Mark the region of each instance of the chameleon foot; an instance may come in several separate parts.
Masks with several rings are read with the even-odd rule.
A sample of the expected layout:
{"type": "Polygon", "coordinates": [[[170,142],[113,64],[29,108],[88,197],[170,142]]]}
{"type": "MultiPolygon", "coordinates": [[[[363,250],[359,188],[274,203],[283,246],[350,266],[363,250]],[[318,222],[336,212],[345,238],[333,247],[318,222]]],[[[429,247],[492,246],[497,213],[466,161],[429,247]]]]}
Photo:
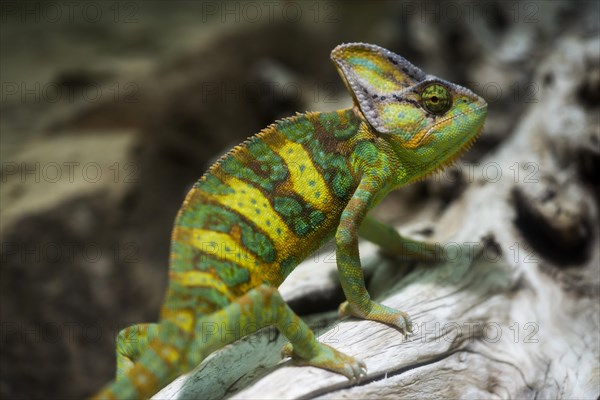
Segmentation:
{"type": "Polygon", "coordinates": [[[314,356],[308,359],[300,357],[294,353],[294,349],[292,343],[287,343],[282,350],[281,354],[283,358],[288,357],[292,357],[297,365],[309,365],[339,373],[345,376],[352,381],[358,381],[361,377],[366,376],[367,369],[364,362],[342,353],[327,345],[321,343],[317,343],[317,348],[314,356]]]}
{"type": "Polygon", "coordinates": [[[382,322],[395,327],[405,334],[412,333],[412,322],[408,314],[402,311],[394,309],[372,301],[370,301],[365,309],[361,309],[345,300],[339,307],[339,316],[352,316],[364,319],[382,322]]]}

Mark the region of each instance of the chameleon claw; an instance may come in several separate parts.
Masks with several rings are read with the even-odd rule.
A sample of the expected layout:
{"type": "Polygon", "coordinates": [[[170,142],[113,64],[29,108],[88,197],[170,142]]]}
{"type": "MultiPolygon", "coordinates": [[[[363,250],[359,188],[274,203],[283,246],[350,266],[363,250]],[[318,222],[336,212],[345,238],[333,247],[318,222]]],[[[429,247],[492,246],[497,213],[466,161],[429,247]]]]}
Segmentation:
{"type": "Polygon", "coordinates": [[[365,376],[367,375],[367,371],[366,364],[361,360],[359,360],[357,365],[354,366],[354,375],[356,378],[358,382],[365,376]]]}
{"type": "Polygon", "coordinates": [[[343,374],[351,381],[353,381],[356,377],[355,371],[351,365],[345,365],[343,369],[343,374]]]}
{"type": "Polygon", "coordinates": [[[352,359],[354,362],[345,365],[343,374],[349,379],[352,384],[359,383],[362,377],[366,376],[367,370],[366,365],[363,360],[357,359],[352,359]]]}
{"type": "Polygon", "coordinates": [[[280,354],[282,359],[293,357],[293,346],[292,344],[288,342],[283,347],[280,354]]]}
{"type": "Polygon", "coordinates": [[[360,375],[363,376],[367,377],[367,371],[368,373],[366,366],[362,366],[360,371],[360,375]]]}
{"type": "Polygon", "coordinates": [[[399,328],[403,334],[407,336],[413,332],[413,324],[411,319],[409,315],[403,311],[399,311],[397,312],[401,315],[398,319],[398,323],[395,325],[399,327],[399,328]]]}

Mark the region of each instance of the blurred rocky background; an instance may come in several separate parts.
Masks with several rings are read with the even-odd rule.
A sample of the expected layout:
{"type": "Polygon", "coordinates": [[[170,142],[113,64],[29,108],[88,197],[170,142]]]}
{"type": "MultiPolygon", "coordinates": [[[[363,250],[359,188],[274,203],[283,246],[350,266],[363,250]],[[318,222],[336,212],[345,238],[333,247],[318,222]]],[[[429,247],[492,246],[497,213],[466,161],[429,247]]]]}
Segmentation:
{"type": "MultiPolygon", "coordinates": [[[[174,216],[191,185],[219,155],[275,120],[307,110],[326,111],[348,107],[351,101],[328,57],[331,50],[340,43],[357,41],[378,44],[403,56],[427,72],[473,89],[489,101],[489,116],[484,133],[463,161],[474,164],[502,146],[524,114],[546,97],[564,93],[547,89],[567,84],[562,80],[577,80],[577,89],[563,102],[573,106],[551,111],[566,121],[584,121],[570,134],[575,139],[536,144],[557,154],[556,170],[574,169],[581,196],[592,204],[575,222],[556,215],[534,202],[536,197],[546,202],[562,194],[559,183],[547,194],[515,190],[513,199],[520,214],[515,224],[544,258],[551,276],[561,276],[585,296],[598,297],[598,268],[588,265],[598,241],[597,216],[600,150],[599,143],[600,64],[598,59],[599,5],[597,1],[515,1],[485,2],[455,1],[299,2],[135,1],[31,2],[3,1],[0,5],[1,139],[0,398],[81,398],[94,392],[114,375],[114,337],[121,328],[136,322],[156,320],[166,284],[170,231],[174,216]],[[578,76],[566,78],[559,72],[575,60],[568,51],[577,47],[586,48],[578,76]],[[562,46],[563,54],[547,62],[547,74],[538,67],[562,46]]],[[[376,210],[382,218],[399,223],[429,203],[438,214],[456,199],[470,182],[464,169],[453,168],[441,179],[428,179],[392,195],[376,210]]],[[[522,174],[535,173],[535,166],[517,166],[522,174]]]]}

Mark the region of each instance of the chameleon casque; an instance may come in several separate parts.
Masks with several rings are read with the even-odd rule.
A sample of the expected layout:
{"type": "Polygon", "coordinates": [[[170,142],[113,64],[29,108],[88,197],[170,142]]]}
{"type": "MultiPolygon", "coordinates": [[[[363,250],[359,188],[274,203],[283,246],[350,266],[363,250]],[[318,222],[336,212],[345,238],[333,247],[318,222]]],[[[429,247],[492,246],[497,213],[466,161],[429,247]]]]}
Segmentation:
{"type": "Polygon", "coordinates": [[[337,372],[354,381],[366,373],[366,364],[319,342],[311,330],[284,302],[277,288],[297,265],[331,238],[335,238],[337,266],[346,301],[340,305],[340,314],[386,323],[406,334],[412,330],[411,322],[407,314],[372,301],[365,287],[358,247],[358,235],[379,245],[388,254],[406,254],[425,259],[433,246],[401,237],[396,230],[367,216],[368,212],[390,191],[420,179],[450,163],[470,146],[481,132],[487,112],[487,102],[467,89],[426,74],[403,58],[378,46],[360,43],[338,45],[332,52],[331,57],[353,98],[353,107],[332,112],[308,112],[278,121],[247,140],[222,157],[201,177],[188,194],[177,216],[172,233],[168,290],[158,323],[132,326],[120,332],[117,341],[117,379],[97,394],[97,398],[137,398],[151,396],[179,375],[191,370],[213,351],[267,325],[274,325],[290,340],[281,353],[299,362],[337,372]],[[237,334],[202,336],[201,328],[207,320],[237,334]]]}

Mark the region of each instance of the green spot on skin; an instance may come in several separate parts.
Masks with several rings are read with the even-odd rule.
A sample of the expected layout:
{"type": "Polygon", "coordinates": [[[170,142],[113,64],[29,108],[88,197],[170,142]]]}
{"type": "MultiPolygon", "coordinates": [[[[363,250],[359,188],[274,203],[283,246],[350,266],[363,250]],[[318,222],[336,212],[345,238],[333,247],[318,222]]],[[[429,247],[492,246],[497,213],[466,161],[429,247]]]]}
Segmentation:
{"type": "Polygon", "coordinates": [[[346,126],[340,126],[340,112],[326,113],[319,114],[319,121],[321,124],[328,132],[333,134],[336,139],[341,140],[346,140],[355,135],[357,128],[357,120],[352,112],[348,110],[344,112],[344,116],[347,122],[346,126]]]}
{"type": "Polygon", "coordinates": [[[352,183],[352,178],[345,174],[339,173],[334,176],[333,181],[333,191],[335,195],[339,198],[345,198],[349,195],[352,183]]]}
{"type": "Polygon", "coordinates": [[[302,206],[296,199],[288,197],[275,197],[273,202],[273,206],[276,212],[286,217],[295,216],[299,214],[302,210],[302,206]]]}
{"type": "Polygon", "coordinates": [[[330,132],[332,128],[333,128],[339,125],[339,116],[337,112],[334,112],[330,113],[321,113],[318,118],[319,118],[319,123],[326,129],[330,132]]]}
{"type": "Polygon", "coordinates": [[[304,220],[300,218],[295,219],[294,228],[295,233],[301,236],[305,235],[310,231],[310,227],[308,223],[304,220]]]}
{"type": "Polygon", "coordinates": [[[282,261],[281,264],[281,271],[284,277],[287,277],[293,270],[298,264],[296,257],[292,256],[290,256],[282,261]]]}
{"type": "MultiPolygon", "coordinates": [[[[188,297],[194,298],[196,303],[199,301],[196,299],[203,299],[204,301],[208,301],[212,303],[217,307],[222,308],[229,304],[230,302],[225,296],[215,289],[211,288],[191,288],[187,287],[185,292],[188,297]]],[[[171,335],[174,337],[181,336],[179,335],[171,335]]],[[[194,307],[197,305],[195,303],[194,307]]]]}
{"type": "Polygon", "coordinates": [[[276,252],[275,247],[269,238],[265,234],[256,231],[247,225],[242,225],[242,245],[267,263],[270,263],[274,261],[276,256],[276,252]]]}
{"type": "Polygon", "coordinates": [[[378,161],[379,157],[379,151],[373,143],[369,142],[362,142],[357,145],[355,150],[356,154],[370,165],[374,164],[378,161]]]}
{"type": "Polygon", "coordinates": [[[316,210],[309,211],[311,207],[306,207],[302,213],[294,217],[292,227],[295,233],[301,236],[304,236],[315,230],[321,223],[325,218],[325,216],[322,211],[316,210]]]}
{"type": "Polygon", "coordinates": [[[276,197],[274,200],[274,209],[286,219],[296,234],[301,235],[307,235],[311,230],[310,218],[306,218],[310,211],[310,204],[300,203],[296,199],[289,197],[276,197]]]}
{"type": "Polygon", "coordinates": [[[355,135],[356,131],[355,127],[350,125],[345,129],[339,129],[335,130],[334,135],[336,139],[343,140],[349,139],[351,137],[355,135]]]}
{"type": "Polygon", "coordinates": [[[314,187],[316,183],[314,180],[310,180],[309,182],[309,186],[314,187]]]}
{"type": "Polygon", "coordinates": [[[321,224],[325,219],[325,217],[324,213],[318,210],[314,210],[309,216],[310,222],[312,226],[317,226],[321,224]]]}
{"type": "Polygon", "coordinates": [[[256,137],[252,137],[247,144],[247,150],[252,158],[251,162],[246,161],[242,167],[247,180],[254,184],[263,188],[266,190],[271,191],[276,183],[285,179],[288,173],[286,165],[280,157],[262,140],[256,137]],[[255,167],[259,166],[260,170],[264,172],[269,171],[268,176],[257,175],[250,164],[255,167]]]}
{"type": "Polygon", "coordinates": [[[241,267],[234,263],[226,262],[219,260],[221,262],[216,269],[217,274],[226,285],[230,287],[238,285],[242,283],[248,282],[250,278],[249,273],[245,268],[241,267]]]}
{"type": "MultiPolygon", "coordinates": [[[[233,286],[249,281],[249,276],[248,271],[244,268],[230,261],[224,260],[208,254],[203,254],[199,257],[196,257],[195,269],[202,271],[215,271],[219,278],[228,286],[233,286]]],[[[226,248],[226,252],[231,252],[231,248],[226,248]]],[[[238,251],[237,254],[239,260],[240,254],[238,251]]]]}
{"type": "Polygon", "coordinates": [[[296,119],[291,119],[282,121],[277,127],[280,132],[285,136],[291,140],[297,143],[303,143],[311,141],[313,137],[314,127],[311,121],[307,118],[300,118],[296,119]]]}

